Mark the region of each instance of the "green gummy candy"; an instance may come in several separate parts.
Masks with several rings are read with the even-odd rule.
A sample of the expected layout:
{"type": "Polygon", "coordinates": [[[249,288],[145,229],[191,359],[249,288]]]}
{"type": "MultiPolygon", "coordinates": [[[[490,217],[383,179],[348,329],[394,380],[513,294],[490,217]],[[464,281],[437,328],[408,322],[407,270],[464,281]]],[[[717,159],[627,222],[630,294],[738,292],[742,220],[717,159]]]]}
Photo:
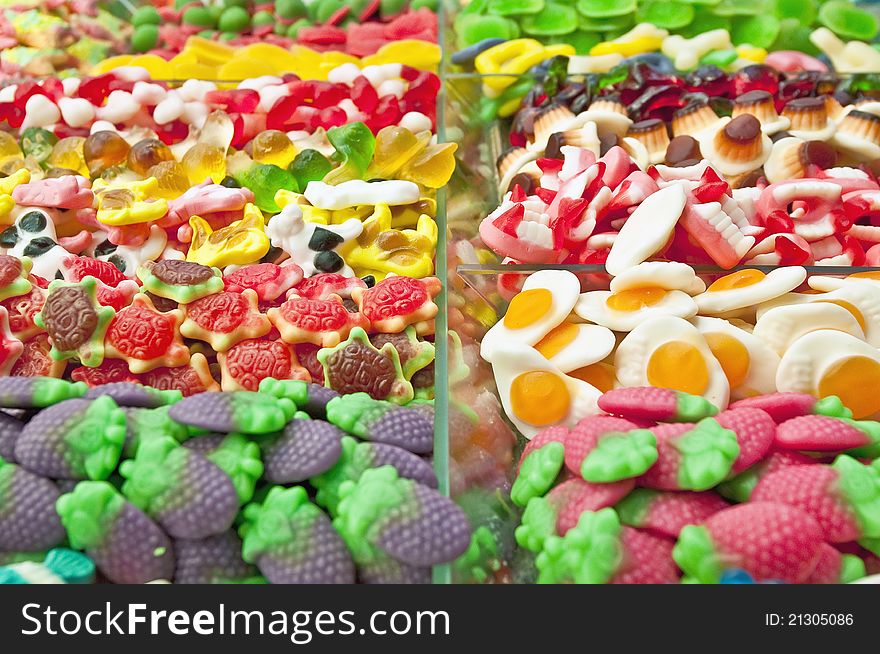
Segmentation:
{"type": "Polygon", "coordinates": [[[341,0],[320,0],[320,2],[315,2],[318,6],[315,15],[315,20],[320,23],[324,23],[335,13],[344,7],[345,3],[341,0]]]}
{"type": "Polygon", "coordinates": [[[474,530],[468,549],[452,563],[459,576],[464,576],[467,580],[483,584],[489,577],[492,572],[496,572],[500,567],[498,548],[498,544],[491,530],[483,525],[474,530]]]}
{"type": "Polygon", "coordinates": [[[308,382],[297,380],[266,378],[259,383],[258,392],[265,393],[277,398],[286,398],[290,400],[298,406],[303,406],[308,400],[308,382]]]}
{"type": "Polygon", "coordinates": [[[239,38],[240,34],[233,32],[221,32],[218,38],[222,41],[230,41],[234,39],[239,38]]]}
{"type": "Polygon", "coordinates": [[[681,455],[678,477],[678,483],[683,490],[707,490],[721,482],[729,473],[734,461],[739,456],[740,448],[734,432],[723,428],[714,418],[706,418],[698,423],[693,429],[675,440],[673,445],[681,455]]]}
{"type": "Polygon", "coordinates": [[[417,10],[424,7],[436,12],[439,7],[440,0],[411,0],[410,5],[411,10],[417,10]]]}
{"type": "MultiPolygon", "coordinates": [[[[583,31],[588,32],[600,32],[622,30],[627,30],[633,27],[635,23],[635,14],[630,13],[619,16],[615,16],[598,19],[591,18],[580,14],[578,16],[578,28],[583,31]]],[[[599,37],[601,43],[602,37],[599,37]]]]}
{"type": "Polygon", "coordinates": [[[608,582],[617,570],[623,556],[622,547],[619,537],[621,526],[616,512],[609,507],[596,512],[583,512],[577,525],[568,531],[564,537],[550,536],[545,540],[543,549],[536,558],[536,565],[538,569],[538,583],[559,583],[600,584],[608,582]]]}
{"type": "Polygon", "coordinates": [[[263,465],[261,459],[259,446],[241,434],[233,433],[225,437],[217,449],[207,454],[206,458],[223,470],[230,478],[236,491],[240,504],[244,504],[250,501],[253,497],[256,485],[263,472],[263,465]]]}
{"type": "Polygon", "coordinates": [[[345,435],[341,440],[342,452],[338,461],[331,469],[309,480],[310,484],[317,489],[315,500],[319,505],[327,509],[331,514],[335,514],[340,500],[339,489],[344,481],[356,481],[370,463],[363,463],[358,456],[359,451],[365,451],[360,446],[370,447],[368,445],[359,443],[355,439],[345,435]]]}
{"type": "Polygon", "coordinates": [[[838,472],[838,488],[847,501],[851,509],[855,514],[862,531],[862,535],[868,538],[880,538],[880,472],[874,467],[861,464],[853,458],[846,455],[839,455],[831,466],[838,472]]]}
{"type": "Polygon", "coordinates": [[[307,492],[300,486],[285,488],[276,485],[269,492],[262,504],[252,503],[243,510],[245,522],[238,528],[243,542],[242,557],[246,562],[254,563],[264,554],[289,543],[295,538],[293,522],[299,523],[303,517],[307,522],[310,517],[316,517],[321,513],[320,509],[309,501],[307,492]]]}
{"type": "Polygon", "coordinates": [[[241,32],[247,29],[250,23],[250,17],[246,9],[234,6],[226,8],[220,16],[218,22],[218,29],[224,32],[241,32]]]}
{"type": "Polygon", "coordinates": [[[131,36],[131,49],[135,52],[146,52],[155,48],[159,41],[159,27],[155,25],[141,25],[136,27],[131,36]]]}
{"type": "Polygon", "coordinates": [[[614,507],[618,514],[622,524],[637,527],[641,526],[644,522],[654,498],[658,495],[657,491],[645,488],[637,488],[614,507]]]}
{"type": "Polygon", "coordinates": [[[147,24],[156,25],[162,24],[161,17],[157,9],[150,5],[142,6],[135,10],[130,19],[131,24],[136,27],[147,24]]]}
{"type": "Polygon", "coordinates": [[[182,442],[191,436],[187,427],[170,418],[168,414],[171,406],[164,406],[153,409],[138,409],[130,410],[127,414],[126,429],[128,437],[124,449],[124,456],[130,458],[135,456],[140,443],[157,437],[166,436],[173,438],[178,442],[182,442]]]}
{"type": "Polygon", "coordinates": [[[817,15],[817,3],[813,0],[773,0],[772,5],[773,12],[777,18],[782,19],[791,18],[796,20],[804,26],[809,27],[814,23],[817,15]]]}
{"type": "Polygon", "coordinates": [[[46,161],[51,153],[53,147],[58,140],[57,136],[51,132],[45,129],[37,127],[29,127],[22,132],[20,140],[20,146],[25,156],[33,158],[42,164],[46,161]]]}
{"type": "Polygon", "coordinates": [[[36,408],[44,408],[68,399],[74,399],[84,396],[88,390],[88,385],[84,382],[70,382],[65,380],[47,377],[34,380],[32,387],[32,405],[36,408]]]}
{"type": "Polygon", "coordinates": [[[876,555],[876,556],[880,557],[880,538],[862,538],[857,541],[860,546],[876,555]]]}
{"type": "Polygon", "coordinates": [[[615,432],[602,436],[595,447],[583,460],[581,466],[581,476],[587,481],[594,483],[608,483],[638,476],[647,471],[657,460],[658,454],[656,438],[649,429],[637,429],[626,432],[615,432]]]}
{"type": "Polygon", "coordinates": [[[707,527],[695,525],[688,525],[682,528],[677,542],[673,549],[673,559],[686,574],[703,584],[714,584],[718,582],[724,569],[719,553],[716,551],[707,527]]]}
{"type": "Polygon", "coordinates": [[[577,0],[577,11],[586,16],[592,18],[601,18],[619,16],[632,13],[636,10],[636,0],[577,0]]]}
{"type": "Polygon", "coordinates": [[[679,30],[693,21],[695,15],[695,11],[692,5],[682,2],[659,0],[647,0],[639,4],[636,14],[636,21],[640,23],[644,22],[651,23],[660,28],[670,30],[679,30]]]}
{"type": "Polygon", "coordinates": [[[852,418],[852,411],[843,404],[839,397],[831,395],[817,401],[813,408],[814,414],[840,418],[852,418]]]}
{"type": "Polygon", "coordinates": [[[851,583],[866,576],[867,574],[865,563],[860,557],[850,554],[843,554],[841,557],[841,567],[840,576],[838,582],[845,584],[851,583]]]}
{"type": "Polygon", "coordinates": [[[705,65],[714,66],[720,68],[724,68],[733,63],[738,58],[737,51],[730,49],[728,50],[716,50],[708,53],[700,59],[700,64],[705,65]]]}
{"type": "Polygon", "coordinates": [[[515,538],[520,547],[536,553],[542,551],[545,540],[549,537],[556,535],[557,512],[546,497],[533,497],[528,503],[521,519],[521,523],[515,530],[515,538]]]}
{"type": "Polygon", "coordinates": [[[363,564],[375,561],[380,554],[372,543],[384,527],[384,519],[394,510],[406,504],[411,498],[412,480],[401,479],[393,466],[388,465],[364,471],[357,481],[347,481],[342,483],[339,489],[340,499],[333,525],[351,550],[356,563],[363,564]]]}
{"type": "Polygon", "coordinates": [[[333,158],[342,165],[332,171],[325,176],[324,181],[329,184],[335,184],[355,179],[361,179],[364,173],[372,160],[375,149],[375,138],[371,130],[363,122],[354,122],[327,130],[327,138],[334,147],[336,151],[333,158]]]}
{"type": "Polygon", "coordinates": [[[252,27],[257,27],[274,24],[276,20],[275,16],[271,12],[265,11],[259,11],[254,14],[251,21],[252,27]]]}
{"type": "Polygon", "coordinates": [[[752,16],[760,14],[765,11],[765,0],[721,0],[712,10],[716,15],[723,16],[752,16]]]}
{"type": "Polygon", "coordinates": [[[295,19],[305,17],[307,13],[305,6],[301,0],[275,0],[275,11],[278,16],[284,19],[295,19]]]}
{"type": "Polygon", "coordinates": [[[236,175],[235,179],[244,187],[248,188],[254,193],[256,205],[263,211],[271,214],[275,214],[281,211],[274,198],[278,190],[283,189],[295,191],[300,190],[292,173],[273,164],[255,164],[236,175]]]}
{"type": "Polygon", "coordinates": [[[70,427],[64,439],[68,446],[76,456],[76,461],[70,464],[79,472],[85,473],[89,479],[96,480],[106,479],[115,469],[119,461],[125,439],[126,423],[125,413],[118,407],[111,397],[106,395],[93,400],[89,405],[81,419],[70,427]]]}
{"type": "Polygon", "coordinates": [[[458,17],[455,22],[455,31],[461,47],[469,46],[489,38],[513,39],[519,37],[519,27],[514,21],[500,16],[483,16],[471,14],[466,14],[458,17]]]}
{"type": "Polygon", "coordinates": [[[403,12],[409,0],[380,0],[380,12],[383,17],[387,17],[394,16],[403,12]]]}
{"type": "Polygon", "coordinates": [[[215,27],[215,18],[207,8],[203,7],[191,7],[184,12],[182,18],[183,24],[187,25],[203,27],[215,27]]]}
{"type": "Polygon", "coordinates": [[[198,36],[204,39],[210,40],[213,39],[217,31],[208,29],[209,30],[203,30],[198,33],[198,36]]]}
{"type": "Polygon", "coordinates": [[[488,10],[490,13],[502,16],[513,16],[535,14],[542,11],[545,7],[545,0],[489,0],[488,5],[488,10]]]}
{"type": "Polygon", "coordinates": [[[313,24],[309,19],[305,18],[300,18],[288,27],[286,31],[286,36],[290,38],[294,39],[298,38],[299,33],[302,29],[307,27],[311,27],[313,24]]]}
{"type": "Polygon", "coordinates": [[[866,445],[848,450],[847,454],[854,457],[874,459],[880,456],[880,423],[872,420],[855,420],[848,418],[841,418],[842,421],[857,429],[863,433],[869,441],[866,445]]]}
{"type": "Polygon", "coordinates": [[[723,16],[719,16],[703,11],[696,14],[694,19],[691,23],[681,30],[681,35],[687,38],[691,38],[700,34],[717,29],[724,29],[729,31],[731,28],[731,22],[730,18],[723,16]]]}
{"type": "Polygon", "coordinates": [[[755,16],[734,19],[732,27],[731,36],[734,45],[740,45],[747,44],[765,49],[771,47],[779,35],[780,29],[780,20],[772,14],[762,14],[755,16]]]}
{"type": "Polygon", "coordinates": [[[292,419],[297,409],[295,404],[287,398],[276,398],[264,393],[241,391],[231,394],[230,403],[233,422],[238,426],[238,430],[246,433],[259,435],[280,431],[292,419]]]}
{"type": "Polygon", "coordinates": [[[550,488],[563,466],[565,449],[563,444],[559,442],[551,442],[529,454],[522,464],[517,477],[511,489],[511,500],[519,506],[526,506],[531,498],[541,496],[550,488]]]}
{"type": "Polygon", "coordinates": [[[69,541],[74,548],[82,550],[99,547],[111,530],[117,516],[127,503],[122,496],[110,483],[101,481],[79,482],[72,492],[61,496],[56,503],[56,510],[67,533],[69,541]]]}
{"type": "Polygon", "coordinates": [[[775,50],[794,50],[803,52],[814,55],[819,53],[818,48],[811,42],[810,37],[812,30],[808,27],[801,24],[797,19],[787,18],[780,21],[780,33],[770,49],[775,50]]]}
{"type": "Polygon", "coordinates": [[[718,412],[718,408],[704,397],[691,394],[681,391],[676,391],[676,413],[675,420],[681,422],[696,422],[705,418],[715,416],[718,412]]]}
{"type": "Polygon", "coordinates": [[[548,3],[540,13],[535,14],[524,17],[521,22],[521,29],[526,35],[543,36],[553,36],[570,34],[578,28],[577,13],[573,7],[556,3],[548,3]]]}
{"type": "MultiPolygon", "coordinates": [[[[722,1],[720,0],[680,0],[682,1],[694,5],[706,7],[714,7],[722,1]]],[[[702,13],[705,14],[705,11],[702,11],[696,15],[698,16],[702,13]]]]}
{"type": "Polygon", "coordinates": [[[330,400],[326,406],[327,421],[347,432],[366,440],[370,434],[370,425],[387,412],[392,406],[390,402],[375,399],[365,392],[341,395],[330,400]]]}
{"type": "Polygon", "coordinates": [[[173,438],[162,436],[141,444],[135,458],[123,462],[120,466],[120,473],[125,479],[121,490],[131,503],[143,510],[149,515],[153,515],[168,508],[167,504],[184,489],[178,488],[191,451],[181,447],[173,438]]]}
{"type": "Polygon", "coordinates": [[[878,18],[871,13],[855,6],[849,2],[842,0],[832,0],[821,5],[818,12],[818,21],[830,29],[839,36],[845,39],[853,39],[863,41],[870,41],[878,34],[878,18]]]}
{"type": "Polygon", "coordinates": [[[761,468],[761,463],[749,468],[732,478],[718,485],[717,490],[719,494],[726,498],[739,503],[747,502],[760,479],[759,472],[761,468]]]}

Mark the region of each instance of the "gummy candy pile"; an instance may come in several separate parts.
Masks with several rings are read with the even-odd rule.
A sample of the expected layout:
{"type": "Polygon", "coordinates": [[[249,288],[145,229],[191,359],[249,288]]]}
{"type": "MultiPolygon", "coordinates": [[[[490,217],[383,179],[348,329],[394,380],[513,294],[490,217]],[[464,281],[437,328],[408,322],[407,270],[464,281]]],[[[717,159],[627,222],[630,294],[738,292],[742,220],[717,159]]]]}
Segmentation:
{"type": "Polygon", "coordinates": [[[388,43],[410,39],[437,42],[438,28],[436,12],[439,0],[276,0],[272,2],[252,2],[248,0],[228,0],[215,4],[207,5],[189,0],[179,0],[172,6],[140,6],[130,17],[134,27],[130,45],[133,52],[154,52],[162,56],[172,57],[186,48],[187,37],[194,35],[235,46],[265,42],[286,48],[298,44],[321,50],[340,50],[356,56],[371,55],[388,43]]]}
{"type": "Polygon", "coordinates": [[[66,71],[85,73],[107,58],[127,50],[131,27],[127,20],[128,10],[120,2],[100,2],[96,0],[6,0],[0,4],[0,78],[7,76],[44,76],[66,71]]]}
{"type": "Polygon", "coordinates": [[[665,388],[633,387],[608,391],[597,400],[602,413],[582,419],[570,429],[555,426],[539,432],[524,449],[512,493],[513,502],[526,508],[515,534],[518,545],[532,553],[538,583],[719,583],[727,576],[743,572],[753,580],[792,583],[847,583],[880,571],[880,422],[854,420],[834,395],[819,400],[801,393],[776,393],[739,400],[723,411],[701,397],[665,388]]]}
{"type": "Polygon", "coordinates": [[[626,111],[646,107],[637,100],[630,104],[625,83],[620,94],[600,96],[577,113],[563,102],[537,110],[527,109],[518,114],[510,140],[517,144],[499,158],[500,189],[507,190],[499,207],[484,219],[479,229],[483,242],[508,263],[558,263],[605,264],[612,275],[649,258],[731,268],[737,264],[804,265],[879,265],[880,251],[875,241],[878,187],[876,163],[880,158],[880,119],[875,101],[867,97],[842,106],[833,95],[805,96],[783,101],[771,91],[753,88],[733,98],[730,115],[719,115],[700,91],[666,121],[658,116],[633,121],[626,111]]]}
{"type": "Polygon", "coordinates": [[[95,386],[43,377],[5,377],[0,380],[0,560],[0,583],[88,583],[97,579],[118,583],[429,583],[432,565],[456,559],[470,544],[470,526],[462,510],[436,490],[438,482],[428,458],[433,448],[433,411],[430,403],[414,403],[407,407],[373,399],[362,393],[343,396],[305,381],[264,379],[257,392],[203,393],[184,399],[181,393],[121,381],[95,386]]]}

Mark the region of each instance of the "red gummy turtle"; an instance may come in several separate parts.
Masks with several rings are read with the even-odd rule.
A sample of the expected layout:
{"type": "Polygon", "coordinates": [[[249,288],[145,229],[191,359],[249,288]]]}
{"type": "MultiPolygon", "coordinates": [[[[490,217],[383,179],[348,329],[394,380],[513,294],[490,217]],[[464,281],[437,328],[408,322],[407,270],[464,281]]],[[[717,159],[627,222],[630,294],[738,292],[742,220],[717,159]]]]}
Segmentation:
{"type": "Polygon", "coordinates": [[[15,376],[35,377],[42,376],[60,378],[66,367],[66,361],[57,361],[50,356],[51,345],[47,334],[41,333],[24,343],[22,352],[9,374],[15,376]]]}
{"type": "Polygon", "coordinates": [[[140,288],[136,281],[125,279],[116,286],[111,286],[100,280],[97,281],[96,292],[96,297],[99,304],[103,306],[109,306],[118,312],[130,304],[133,298],[140,288]]]}
{"type": "Polygon", "coordinates": [[[214,391],[219,391],[220,387],[211,374],[207,360],[203,354],[195,352],[190,359],[188,364],[174,367],[159,367],[138,376],[139,380],[144,384],[160,390],[179,390],[185,397],[203,392],[214,391]]]}
{"type": "Polygon", "coordinates": [[[442,284],[439,279],[432,277],[421,279],[390,275],[370,289],[355,289],[352,293],[352,297],[359,307],[362,314],[370,323],[374,331],[386,333],[396,333],[413,324],[418,334],[427,334],[433,331],[432,320],[438,312],[438,307],[432,299],[442,290],[442,284]]]}
{"type": "Polygon", "coordinates": [[[267,317],[259,311],[257,292],[251,289],[245,289],[242,293],[226,291],[215,293],[193,301],[184,307],[186,318],[179,328],[183,337],[206,341],[216,352],[224,352],[242,340],[264,336],[272,327],[267,317]]]}
{"type": "Polygon", "coordinates": [[[70,374],[72,380],[85,382],[90,387],[94,387],[109,383],[120,382],[138,382],[138,379],[130,371],[126,362],[118,359],[105,359],[99,366],[91,368],[83,366],[73,369],[70,374]]]}
{"type": "Polygon", "coordinates": [[[86,276],[92,276],[111,287],[115,287],[128,278],[115,266],[110,262],[82,256],[70,255],[62,259],[61,269],[67,281],[79,282],[86,276]]]}
{"type": "Polygon", "coordinates": [[[328,299],[319,300],[293,296],[289,298],[278,307],[269,309],[267,313],[270,321],[277,328],[285,342],[293,344],[302,343],[311,343],[324,347],[333,347],[348,337],[354,327],[365,327],[366,323],[360,313],[351,313],[345,308],[342,298],[332,294],[328,299]]]}
{"type": "Polygon", "coordinates": [[[321,348],[311,343],[299,343],[294,346],[294,351],[300,363],[310,374],[313,382],[319,384],[324,384],[324,377],[323,366],[317,358],[317,354],[321,348]]]}
{"type": "Polygon", "coordinates": [[[352,291],[359,289],[365,290],[369,285],[362,279],[355,277],[349,277],[336,273],[320,273],[301,281],[296,287],[296,294],[302,297],[312,299],[327,299],[334,294],[344,299],[351,297],[352,291]]]}
{"type": "Polygon", "coordinates": [[[303,275],[302,269],[293,262],[285,262],[283,266],[272,263],[261,263],[244,266],[229,274],[224,276],[225,287],[227,291],[240,293],[247,289],[253,289],[261,302],[274,300],[301,282],[303,275]]]}
{"type": "Polygon", "coordinates": [[[32,283],[29,278],[29,274],[32,264],[29,258],[21,259],[11,255],[0,255],[0,301],[10,297],[26,294],[32,288],[32,283]]]}
{"type": "Polygon", "coordinates": [[[0,301],[0,305],[8,311],[10,329],[13,335],[20,340],[25,341],[45,330],[36,325],[34,318],[42,309],[46,298],[46,291],[34,284],[29,292],[0,301]]]}
{"type": "Polygon", "coordinates": [[[118,312],[111,322],[106,337],[106,357],[127,360],[129,370],[134,374],[143,373],[161,366],[177,366],[185,364],[189,359],[189,350],[183,343],[179,331],[179,327],[183,319],[183,310],[178,309],[164,313],[157,311],[147,296],[139,293],[129,306],[118,312]]]}
{"type": "Polygon", "coordinates": [[[300,365],[291,345],[276,340],[272,341],[261,339],[246,339],[234,345],[226,353],[217,353],[221,369],[221,390],[226,391],[244,390],[257,391],[260,382],[265,378],[292,379],[311,381],[311,376],[307,370],[300,365]]]}

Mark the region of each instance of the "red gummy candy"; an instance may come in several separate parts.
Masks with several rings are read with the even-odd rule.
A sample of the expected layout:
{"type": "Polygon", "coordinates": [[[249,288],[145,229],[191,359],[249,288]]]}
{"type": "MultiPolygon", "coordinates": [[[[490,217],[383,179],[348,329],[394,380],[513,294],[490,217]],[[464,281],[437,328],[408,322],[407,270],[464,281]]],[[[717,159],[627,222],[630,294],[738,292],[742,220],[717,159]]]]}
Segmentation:
{"type": "Polygon", "coordinates": [[[251,89],[235,89],[231,90],[217,90],[208,92],[203,99],[205,103],[215,106],[228,112],[233,112],[245,114],[253,113],[259,104],[260,100],[259,93],[251,89]]]}
{"type": "Polygon", "coordinates": [[[118,268],[109,262],[81,256],[73,255],[65,258],[63,262],[69,276],[69,281],[75,282],[79,282],[86,276],[92,276],[112,287],[116,286],[121,282],[127,279],[118,268]]]}
{"type": "Polygon", "coordinates": [[[23,344],[22,352],[10,372],[10,376],[38,377],[43,376],[61,376],[56,370],[59,364],[49,355],[51,347],[47,334],[39,334],[23,344]]]}
{"type": "Polygon", "coordinates": [[[637,429],[638,425],[625,419],[612,416],[597,415],[582,419],[571,431],[565,440],[565,467],[580,478],[582,464],[587,455],[594,450],[603,436],[607,434],[626,432],[637,429]]]}
{"type": "Polygon", "coordinates": [[[586,511],[598,511],[607,507],[614,506],[631,492],[635,482],[631,479],[601,484],[591,483],[579,478],[572,478],[558,485],[547,494],[547,499],[550,505],[556,509],[556,534],[563,536],[576,525],[582,514],[586,511]]]}
{"type": "Polygon", "coordinates": [[[346,43],[347,36],[345,30],[332,26],[315,26],[302,28],[298,34],[298,39],[300,43],[307,45],[317,45],[322,46],[341,45],[346,43]]]}
{"type": "Polygon", "coordinates": [[[712,515],[728,507],[728,503],[714,491],[698,492],[687,491],[679,492],[654,491],[643,489],[636,492],[640,501],[645,497],[649,498],[642,509],[632,514],[622,511],[630,525],[668,538],[677,538],[682,528],[690,524],[700,524],[712,515]]]}
{"type": "Polygon", "coordinates": [[[125,361],[114,359],[104,359],[100,365],[92,368],[83,366],[73,369],[70,374],[73,381],[82,381],[92,387],[115,382],[135,382],[140,383],[137,377],[131,374],[125,361]]]}
{"type": "Polygon", "coordinates": [[[869,436],[854,424],[837,418],[820,415],[807,415],[790,419],[779,425],[776,431],[775,444],[778,448],[795,450],[833,452],[843,451],[858,448],[873,443],[869,436]]]}
{"type": "Polygon", "coordinates": [[[721,426],[734,432],[740,447],[740,452],[731,469],[731,474],[737,474],[761,460],[770,449],[773,444],[776,433],[776,424],[769,414],[759,409],[743,407],[726,410],[718,414],[715,419],[721,426]]]}
{"type": "Polygon", "coordinates": [[[358,109],[366,114],[372,114],[378,106],[379,98],[375,89],[366,77],[359,75],[352,83],[350,91],[350,95],[351,99],[358,108],[358,109]]]}

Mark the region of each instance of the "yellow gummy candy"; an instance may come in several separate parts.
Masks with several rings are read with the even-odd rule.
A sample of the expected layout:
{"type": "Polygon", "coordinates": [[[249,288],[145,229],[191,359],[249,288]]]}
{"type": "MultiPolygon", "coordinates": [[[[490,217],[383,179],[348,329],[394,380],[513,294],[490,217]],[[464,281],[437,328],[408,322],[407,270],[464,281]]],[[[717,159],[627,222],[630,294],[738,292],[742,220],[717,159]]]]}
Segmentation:
{"type": "Polygon", "coordinates": [[[282,209],[291,204],[307,204],[303,195],[286,189],[279,189],[274,196],[275,203],[282,209]]]}
{"type": "Polygon", "coordinates": [[[265,219],[260,209],[249,202],[245,207],[242,219],[218,230],[214,231],[208,222],[199,216],[191,216],[189,223],[193,231],[192,240],[187,256],[187,260],[209,266],[224,267],[230,265],[245,265],[256,262],[268,252],[270,245],[269,239],[265,233],[265,219]]]}
{"type": "Polygon", "coordinates": [[[146,54],[133,57],[127,65],[132,66],[138,66],[146,69],[153,80],[163,80],[172,79],[173,68],[168,61],[157,55],[149,54],[146,54]]]}
{"type": "Polygon", "coordinates": [[[10,213],[15,206],[15,203],[12,198],[8,195],[0,195],[0,219],[3,219],[4,224],[6,223],[5,219],[10,213]]]}
{"type": "Polygon", "coordinates": [[[132,55],[118,55],[104,60],[93,67],[91,71],[91,75],[97,76],[111,71],[116,68],[129,65],[129,62],[135,57],[132,55]]]}
{"type": "Polygon", "coordinates": [[[455,159],[454,154],[459,146],[455,143],[430,144],[419,154],[407,162],[400,171],[399,178],[413,182],[429,188],[437,189],[445,185],[449,180],[455,168],[455,159]]]}
{"type": "Polygon", "coordinates": [[[365,221],[362,234],[353,242],[344,246],[343,257],[358,276],[374,275],[378,282],[391,273],[419,278],[434,274],[433,255],[438,236],[438,228],[433,219],[424,214],[418,219],[417,229],[396,230],[391,227],[391,211],[387,205],[376,205],[373,215],[365,221]]]}
{"type": "Polygon", "coordinates": [[[431,218],[435,218],[437,213],[437,204],[436,199],[429,197],[421,197],[418,202],[410,204],[391,207],[392,219],[391,226],[396,229],[408,227],[415,227],[423,214],[427,215],[431,218]]]}
{"type": "Polygon", "coordinates": [[[590,49],[589,54],[592,56],[598,56],[610,54],[619,54],[625,57],[629,57],[639,54],[654,52],[660,49],[664,38],[655,36],[646,36],[632,39],[627,41],[621,40],[608,41],[600,43],[590,49]]]}
{"type": "Polygon", "coordinates": [[[763,48],[745,45],[742,45],[736,48],[737,56],[755,63],[763,63],[768,54],[767,50],[763,48]]]}
{"type": "Polygon", "coordinates": [[[180,80],[193,79],[212,80],[217,78],[217,68],[213,66],[197,62],[197,61],[184,60],[176,63],[172,60],[171,62],[172,72],[171,78],[180,80]]]}
{"type": "Polygon", "coordinates": [[[156,199],[158,195],[158,179],[151,177],[146,179],[112,184],[102,179],[95,180],[93,186],[96,196],[98,208],[96,216],[100,223],[111,226],[120,226],[152,222],[160,219],[167,213],[168,205],[165,199],[156,199]]]}
{"type": "Polygon", "coordinates": [[[475,69],[482,74],[498,74],[503,64],[525,53],[538,51],[542,49],[541,43],[533,39],[514,39],[489,48],[478,55],[474,62],[475,69]]]}
{"type": "Polygon", "coordinates": [[[390,42],[382,46],[376,53],[364,57],[361,62],[363,66],[391,63],[407,62],[407,65],[421,70],[436,71],[441,59],[441,50],[439,45],[425,41],[412,39],[390,42]]]}
{"type": "Polygon", "coordinates": [[[29,182],[31,178],[31,173],[27,168],[21,169],[4,178],[0,178],[0,194],[6,195],[10,195],[15,187],[29,182]]]}
{"type": "Polygon", "coordinates": [[[216,79],[231,81],[238,81],[250,78],[271,75],[276,75],[281,72],[281,68],[272,61],[268,60],[245,58],[234,58],[220,67],[217,72],[216,79]]]}
{"type": "Polygon", "coordinates": [[[188,51],[193,53],[199,61],[207,65],[220,66],[232,59],[235,54],[235,48],[219,42],[206,39],[196,36],[191,36],[187,41],[185,47],[184,52],[188,51]]]}

